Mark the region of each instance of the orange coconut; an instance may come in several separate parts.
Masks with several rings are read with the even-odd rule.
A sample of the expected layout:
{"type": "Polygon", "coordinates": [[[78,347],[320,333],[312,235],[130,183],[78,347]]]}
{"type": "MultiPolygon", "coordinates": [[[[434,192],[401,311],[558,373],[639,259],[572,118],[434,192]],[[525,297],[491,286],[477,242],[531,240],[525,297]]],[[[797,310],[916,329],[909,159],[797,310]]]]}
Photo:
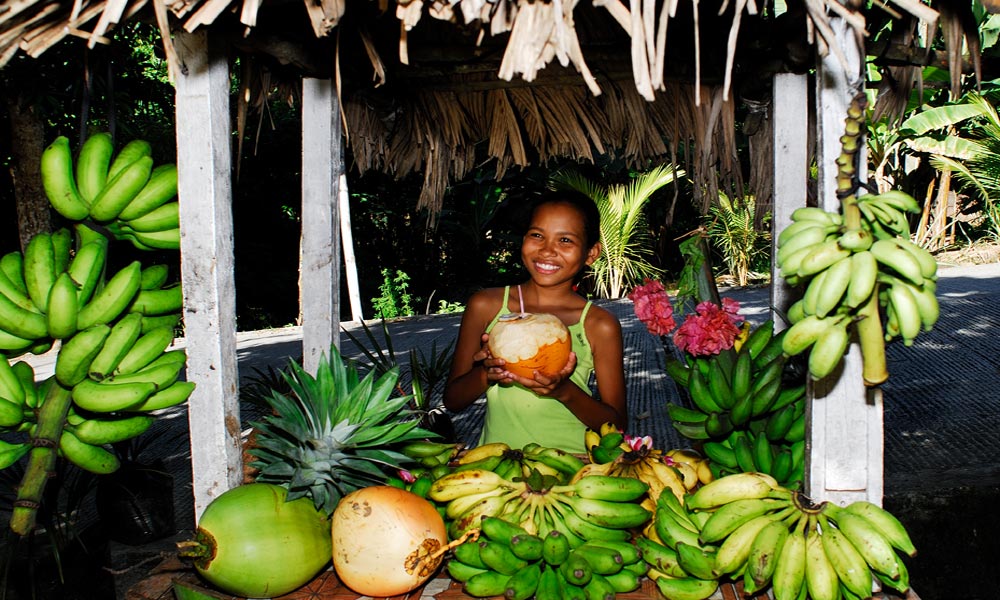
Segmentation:
{"type": "Polygon", "coordinates": [[[491,331],[488,344],[490,351],[494,357],[506,360],[506,369],[512,373],[532,379],[534,370],[547,376],[554,375],[563,369],[567,364],[571,350],[571,342],[568,329],[562,321],[554,315],[545,313],[516,313],[501,316],[491,331]]]}

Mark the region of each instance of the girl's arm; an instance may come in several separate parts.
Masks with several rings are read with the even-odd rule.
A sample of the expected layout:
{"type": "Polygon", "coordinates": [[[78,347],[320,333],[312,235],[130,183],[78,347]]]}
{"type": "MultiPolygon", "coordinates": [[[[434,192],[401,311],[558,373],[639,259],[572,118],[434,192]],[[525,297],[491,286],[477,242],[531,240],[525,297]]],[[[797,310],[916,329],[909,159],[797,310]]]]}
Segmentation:
{"type": "Polygon", "coordinates": [[[603,423],[612,422],[623,432],[628,424],[623,359],[623,344],[620,324],[612,314],[593,305],[585,323],[586,334],[591,343],[600,400],[596,399],[571,381],[569,377],[576,365],[575,353],[571,353],[571,358],[564,370],[552,378],[540,375],[535,379],[528,379],[509,374],[512,380],[531,389],[538,395],[554,398],[561,402],[582,422],[588,427],[597,430],[603,423]]]}
{"type": "Polygon", "coordinates": [[[504,362],[499,359],[494,359],[486,347],[488,336],[485,332],[486,327],[500,308],[501,298],[492,298],[490,289],[475,294],[471,297],[463,314],[450,372],[445,386],[443,402],[446,409],[457,412],[463,410],[484,394],[488,386],[499,378],[504,362]]]}

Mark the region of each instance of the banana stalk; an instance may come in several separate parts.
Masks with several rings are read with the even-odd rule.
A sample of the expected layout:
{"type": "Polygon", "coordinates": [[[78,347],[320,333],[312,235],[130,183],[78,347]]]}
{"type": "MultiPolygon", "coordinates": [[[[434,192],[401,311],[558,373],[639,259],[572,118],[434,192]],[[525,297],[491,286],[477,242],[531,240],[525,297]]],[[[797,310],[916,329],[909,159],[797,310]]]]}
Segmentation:
{"type": "Polygon", "coordinates": [[[56,381],[52,381],[38,414],[36,433],[31,438],[32,447],[25,473],[19,486],[10,521],[10,528],[20,536],[27,536],[35,527],[36,515],[42,495],[50,474],[54,471],[57,457],[57,452],[71,401],[71,390],[64,387],[56,381]]]}
{"type": "Polygon", "coordinates": [[[888,375],[885,351],[885,338],[879,312],[878,299],[878,282],[869,298],[858,312],[859,319],[856,325],[862,356],[862,375],[865,385],[870,386],[878,385],[888,380],[888,375]]]}

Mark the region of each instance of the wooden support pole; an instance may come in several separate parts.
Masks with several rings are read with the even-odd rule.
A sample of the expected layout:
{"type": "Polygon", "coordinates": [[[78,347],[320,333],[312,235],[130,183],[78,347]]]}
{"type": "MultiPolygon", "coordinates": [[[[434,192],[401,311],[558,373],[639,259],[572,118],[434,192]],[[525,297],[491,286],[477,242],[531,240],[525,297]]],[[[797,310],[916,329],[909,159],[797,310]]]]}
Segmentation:
{"type": "Polygon", "coordinates": [[[343,168],[340,109],[333,82],[328,79],[304,78],[302,84],[302,219],[300,275],[303,333],[303,366],[309,373],[314,373],[321,357],[335,345],[339,348],[340,300],[340,249],[339,190],[343,168]]]}
{"type": "Polygon", "coordinates": [[[344,256],[344,265],[353,322],[359,323],[363,322],[363,310],[361,301],[356,258],[353,241],[349,191],[347,185],[346,173],[340,173],[339,203],[342,245],[344,256]]]}
{"type": "MultiPolygon", "coordinates": [[[[863,499],[881,504],[883,493],[883,411],[881,390],[867,387],[863,383],[860,347],[856,341],[851,343],[842,365],[829,376],[809,386],[807,415],[808,439],[806,470],[806,492],[815,500],[828,500],[843,504],[863,499]]],[[[834,16],[829,20],[848,64],[844,66],[833,51],[819,60],[816,79],[819,205],[826,210],[840,210],[840,202],[836,194],[836,158],[841,150],[840,136],[844,133],[848,106],[853,96],[862,89],[863,48],[859,48],[853,32],[842,18],[834,16]]],[[[865,177],[864,146],[862,142],[859,175],[865,177]]]]}
{"type": "Polygon", "coordinates": [[[808,129],[808,76],[803,74],[783,73],[774,75],[772,86],[773,162],[772,168],[773,178],[772,244],[771,287],[770,291],[771,317],[774,321],[777,332],[790,326],[784,318],[786,309],[797,299],[797,295],[779,274],[776,261],[778,233],[791,223],[791,214],[795,209],[806,205],[808,178],[809,155],[807,143],[810,136],[804,134],[808,129]]]}
{"type": "Polygon", "coordinates": [[[184,319],[188,357],[186,378],[197,386],[188,403],[193,479],[195,518],[199,518],[211,500],[242,482],[236,336],[231,167],[232,163],[228,58],[203,29],[195,33],[177,32],[174,39],[180,63],[176,84],[176,130],[181,239],[181,275],[184,292],[184,319]]]}

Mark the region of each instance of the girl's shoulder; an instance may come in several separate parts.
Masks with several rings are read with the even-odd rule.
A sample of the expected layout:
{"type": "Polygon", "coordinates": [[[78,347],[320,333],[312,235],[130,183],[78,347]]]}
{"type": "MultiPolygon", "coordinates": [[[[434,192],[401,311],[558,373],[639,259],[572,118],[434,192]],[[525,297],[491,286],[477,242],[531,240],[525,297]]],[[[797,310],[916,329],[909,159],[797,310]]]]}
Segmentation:
{"type": "Polygon", "coordinates": [[[586,316],[585,326],[587,330],[596,332],[602,334],[616,334],[620,335],[621,330],[621,326],[619,321],[615,315],[606,309],[593,303],[591,303],[586,316]]]}
{"type": "Polygon", "coordinates": [[[501,287],[495,288],[485,288],[474,293],[469,299],[467,303],[467,310],[480,311],[491,311],[496,312],[503,304],[506,288],[501,287]]]}

